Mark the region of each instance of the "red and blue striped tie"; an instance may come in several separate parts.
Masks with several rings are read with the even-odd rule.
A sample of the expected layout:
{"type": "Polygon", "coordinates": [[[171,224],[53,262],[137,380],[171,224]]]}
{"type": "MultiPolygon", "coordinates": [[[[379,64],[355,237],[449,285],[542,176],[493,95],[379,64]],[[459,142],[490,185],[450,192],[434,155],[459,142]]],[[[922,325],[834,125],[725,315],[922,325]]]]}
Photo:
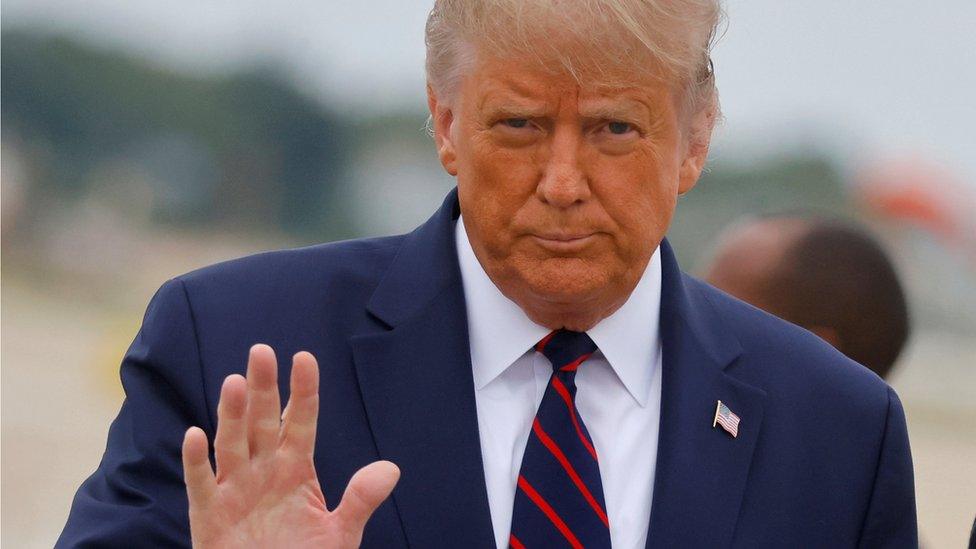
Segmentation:
{"type": "Polygon", "coordinates": [[[561,547],[610,548],[610,534],[596,450],[575,405],[575,376],[577,369],[598,347],[585,333],[560,330],[551,333],[534,347],[549,359],[554,370],[532,426],[517,482],[509,546],[515,549],[561,547]]]}

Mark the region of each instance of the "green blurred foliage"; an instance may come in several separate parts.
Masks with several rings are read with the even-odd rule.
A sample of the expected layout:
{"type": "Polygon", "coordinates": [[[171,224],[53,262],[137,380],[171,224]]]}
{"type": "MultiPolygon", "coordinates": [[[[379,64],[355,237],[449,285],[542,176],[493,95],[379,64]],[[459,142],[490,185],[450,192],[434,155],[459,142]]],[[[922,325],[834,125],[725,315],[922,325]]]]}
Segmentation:
{"type": "Polygon", "coordinates": [[[35,196],[71,200],[83,196],[93,184],[93,174],[106,165],[131,164],[155,186],[152,215],[159,221],[206,225],[216,223],[254,227],[279,227],[291,232],[328,233],[330,192],[343,178],[348,149],[344,142],[349,130],[342,119],[298,92],[284,79],[265,69],[225,76],[197,77],[178,74],[111,51],[101,51],[61,38],[42,36],[24,30],[2,31],[2,121],[5,132],[13,132],[32,161],[30,178],[35,196]]]}
{"type": "Polygon", "coordinates": [[[714,161],[695,187],[679,200],[668,236],[685,268],[690,269],[701,256],[701,251],[709,249],[723,229],[742,216],[793,211],[804,213],[822,213],[829,216],[848,217],[855,215],[847,197],[841,173],[831,160],[815,153],[809,155],[797,154],[776,157],[749,163],[731,163],[727,161],[714,161]]]}

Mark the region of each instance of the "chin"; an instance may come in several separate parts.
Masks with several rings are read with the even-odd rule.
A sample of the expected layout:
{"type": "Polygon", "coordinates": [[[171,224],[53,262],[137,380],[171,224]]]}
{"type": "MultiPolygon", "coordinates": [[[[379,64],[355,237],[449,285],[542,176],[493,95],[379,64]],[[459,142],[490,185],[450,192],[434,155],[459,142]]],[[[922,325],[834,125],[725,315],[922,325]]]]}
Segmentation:
{"type": "Polygon", "coordinates": [[[564,328],[584,332],[621,305],[619,293],[624,276],[610,268],[615,265],[610,261],[603,262],[578,258],[558,258],[532,259],[524,257],[508,262],[491,277],[503,294],[516,303],[535,323],[554,329],[564,328]]]}
{"type": "Polygon", "coordinates": [[[613,278],[602,265],[594,265],[590,262],[574,258],[553,258],[529,266],[521,275],[533,295],[552,304],[564,304],[568,306],[585,303],[596,299],[608,290],[613,278]]]}

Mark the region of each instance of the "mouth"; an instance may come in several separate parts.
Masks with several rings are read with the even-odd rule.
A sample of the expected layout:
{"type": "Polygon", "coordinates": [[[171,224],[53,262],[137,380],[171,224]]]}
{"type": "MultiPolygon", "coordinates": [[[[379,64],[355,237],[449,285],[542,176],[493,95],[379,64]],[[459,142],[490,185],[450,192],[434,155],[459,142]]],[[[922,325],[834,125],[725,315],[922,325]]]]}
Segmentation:
{"type": "Polygon", "coordinates": [[[576,252],[581,250],[590,244],[596,239],[596,233],[546,233],[544,234],[533,234],[532,239],[541,247],[550,251],[563,254],[576,252]]]}

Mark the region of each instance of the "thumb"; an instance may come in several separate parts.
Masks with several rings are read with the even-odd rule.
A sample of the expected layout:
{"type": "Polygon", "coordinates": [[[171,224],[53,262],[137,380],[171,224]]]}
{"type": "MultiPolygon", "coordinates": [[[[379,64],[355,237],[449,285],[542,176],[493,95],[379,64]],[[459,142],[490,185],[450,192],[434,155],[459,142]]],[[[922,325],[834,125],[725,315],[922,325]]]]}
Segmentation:
{"type": "Polygon", "coordinates": [[[399,480],[400,470],[396,465],[388,461],[377,461],[362,468],[353,475],[343,495],[339,505],[334,512],[339,520],[345,524],[347,528],[361,531],[370,517],[378,506],[388,497],[399,480]]]}

